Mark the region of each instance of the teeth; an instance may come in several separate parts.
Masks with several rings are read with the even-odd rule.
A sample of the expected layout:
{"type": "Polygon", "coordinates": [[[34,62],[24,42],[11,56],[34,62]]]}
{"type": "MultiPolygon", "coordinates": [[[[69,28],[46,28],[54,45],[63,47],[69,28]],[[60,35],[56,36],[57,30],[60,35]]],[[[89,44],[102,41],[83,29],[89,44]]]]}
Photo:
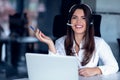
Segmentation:
{"type": "Polygon", "coordinates": [[[75,26],[81,28],[83,26],[75,26]]]}

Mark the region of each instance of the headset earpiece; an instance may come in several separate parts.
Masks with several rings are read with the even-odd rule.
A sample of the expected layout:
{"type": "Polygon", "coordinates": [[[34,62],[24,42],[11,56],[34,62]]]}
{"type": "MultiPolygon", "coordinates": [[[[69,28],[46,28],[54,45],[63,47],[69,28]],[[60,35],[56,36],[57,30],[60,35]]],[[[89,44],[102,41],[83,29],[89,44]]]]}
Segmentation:
{"type": "Polygon", "coordinates": [[[70,22],[69,23],[69,19],[66,24],[67,25],[69,26],[70,22]]]}
{"type": "Polygon", "coordinates": [[[93,26],[94,22],[93,16],[92,14],[90,21],[89,26],[93,26]]]}
{"type": "Polygon", "coordinates": [[[68,21],[66,25],[71,26],[72,26],[74,25],[70,23],[68,19],[68,21]]]}
{"type": "Polygon", "coordinates": [[[93,20],[92,20],[89,25],[91,27],[92,27],[94,23],[93,20]]]}
{"type": "Polygon", "coordinates": [[[89,23],[91,24],[89,25],[93,25],[93,21],[89,23]]]}

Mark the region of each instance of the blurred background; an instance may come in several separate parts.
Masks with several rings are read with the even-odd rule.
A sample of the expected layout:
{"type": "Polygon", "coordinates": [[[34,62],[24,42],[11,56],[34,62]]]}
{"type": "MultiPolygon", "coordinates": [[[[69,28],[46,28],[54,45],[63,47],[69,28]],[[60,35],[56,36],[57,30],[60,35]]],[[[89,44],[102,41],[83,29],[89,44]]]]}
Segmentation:
{"type": "Polygon", "coordinates": [[[45,54],[49,53],[47,51],[48,49],[46,45],[38,41],[35,37],[32,30],[30,30],[29,26],[33,26],[35,28],[39,28],[44,33],[49,36],[54,40],[55,40],[66,33],[66,29],[67,17],[68,11],[71,6],[76,3],[77,4],[84,3],[90,5],[90,6],[93,10],[94,16],[95,16],[94,20],[95,28],[95,35],[103,38],[110,46],[114,54],[114,55],[120,65],[120,59],[119,61],[120,55],[120,4],[119,6],[120,0],[0,0],[0,80],[4,80],[9,79],[7,80],[14,79],[28,77],[27,72],[25,57],[25,53],[27,52],[34,53],[40,53],[45,54]]]}

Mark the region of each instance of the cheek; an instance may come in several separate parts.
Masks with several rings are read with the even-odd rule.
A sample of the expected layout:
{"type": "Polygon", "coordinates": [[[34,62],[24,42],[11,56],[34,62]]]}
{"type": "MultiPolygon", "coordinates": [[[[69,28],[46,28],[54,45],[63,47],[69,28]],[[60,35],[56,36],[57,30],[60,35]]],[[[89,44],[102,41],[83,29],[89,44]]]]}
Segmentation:
{"type": "Polygon", "coordinates": [[[86,21],[84,21],[82,22],[85,27],[86,25],[86,21]]]}
{"type": "Polygon", "coordinates": [[[72,26],[71,27],[74,32],[74,28],[76,27],[72,26]]]}
{"type": "Polygon", "coordinates": [[[86,32],[87,27],[86,22],[84,25],[84,29],[86,32]]]}
{"type": "Polygon", "coordinates": [[[74,32],[76,32],[75,26],[73,26],[71,27],[74,32]]]}
{"type": "Polygon", "coordinates": [[[83,23],[85,30],[87,27],[86,22],[83,23]]]}
{"type": "Polygon", "coordinates": [[[84,33],[87,29],[87,27],[84,27],[84,33]]]}
{"type": "Polygon", "coordinates": [[[77,22],[75,20],[71,20],[71,24],[75,24],[77,22]]]}

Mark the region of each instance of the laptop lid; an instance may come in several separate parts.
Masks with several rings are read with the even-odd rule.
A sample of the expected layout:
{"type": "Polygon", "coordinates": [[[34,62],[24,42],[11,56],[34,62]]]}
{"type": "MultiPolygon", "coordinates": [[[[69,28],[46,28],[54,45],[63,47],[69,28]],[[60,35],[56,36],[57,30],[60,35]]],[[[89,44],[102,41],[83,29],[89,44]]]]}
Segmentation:
{"type": "Polygon", "coordinates": [[[42,54],[30,53],[26,53],[26,59],[28,74],[29,80],[78,80],[79,76],[78,78],[78,65],[75,57],[71,56],[54,56],[46,54],[42,54]]]}

